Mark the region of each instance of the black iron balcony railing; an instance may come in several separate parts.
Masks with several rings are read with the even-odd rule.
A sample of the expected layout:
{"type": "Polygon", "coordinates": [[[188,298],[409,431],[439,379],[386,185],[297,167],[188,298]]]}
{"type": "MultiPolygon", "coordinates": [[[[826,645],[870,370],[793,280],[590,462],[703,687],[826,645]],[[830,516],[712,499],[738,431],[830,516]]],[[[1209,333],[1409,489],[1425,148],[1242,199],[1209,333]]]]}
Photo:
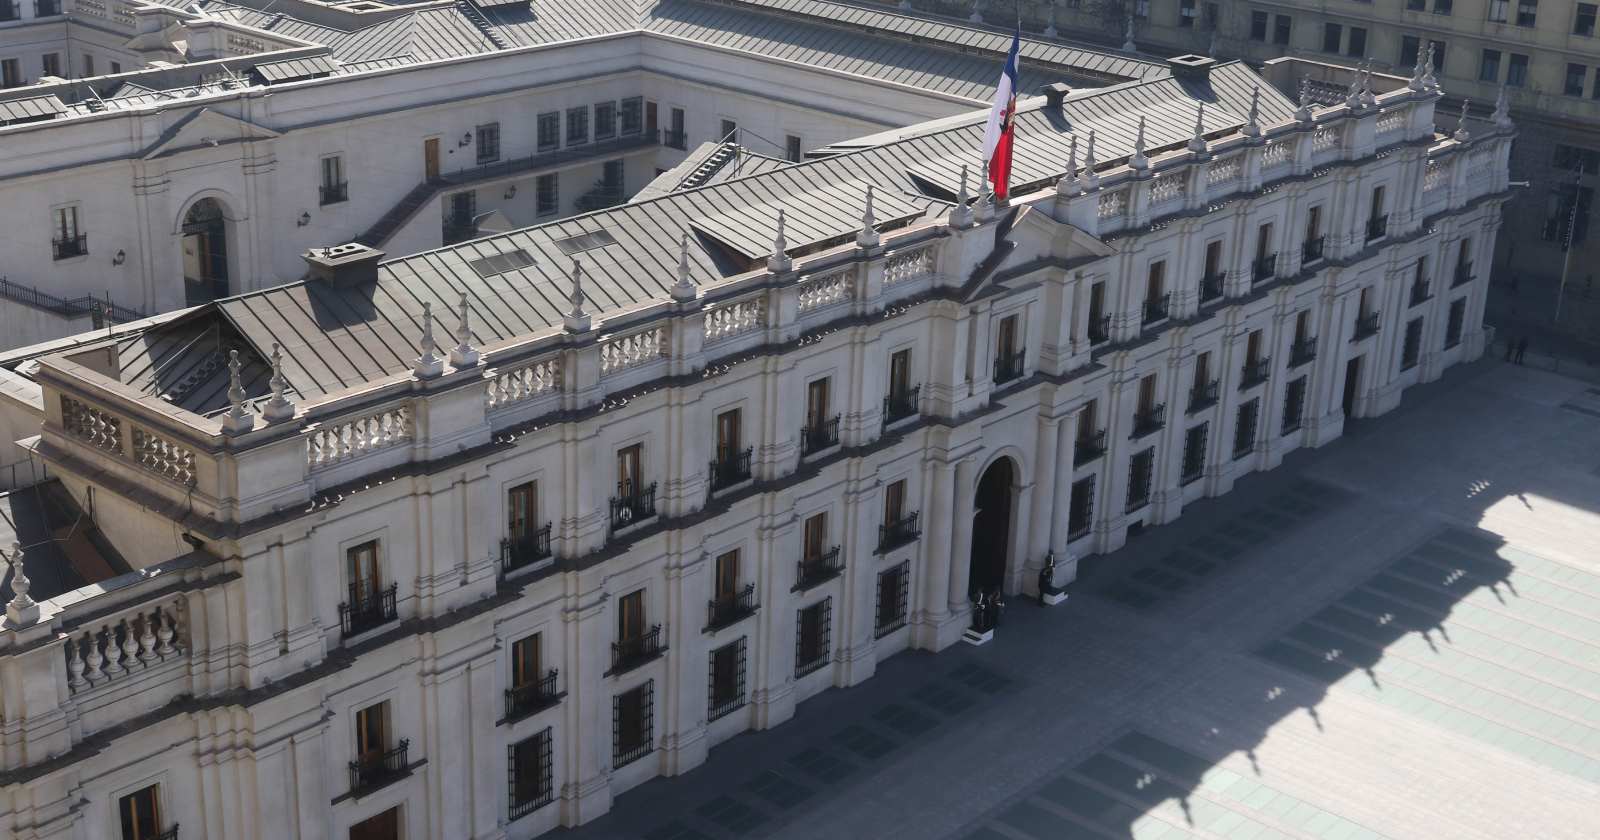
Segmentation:
{"type": "Polygon", "coordinates": [[[0,22],[14,21],[20,19],[20,13],[18,4],[13,0],[0,0],[0,22]]]}
{"type": "Polygon", "coordinates": [[[1452,287],[1457,287],[1470,282],[1474,279],[1473,270],[1473,263],[1469,260],[1458,265],[1455,269],[1452,283],[1452,287]]]}
{"type": "Polygon", "coordinates": [[[657,485],[654,481],[648,485],[636,488],[627,482],[619,482],[617,489],[618,495],[611,498],[610,505],[612,530],[616,530],[632,526],[655,516],[655,496],[657,485]]]}
{"type": "Polygon", "coordinates": [[[1158,297],[1145,300],[1143,306],[1143,324],[1148,325],[1164,319],[1169,316],[1171,293],[1165,293],[1158,297]]]}
{"type": "Polygon", "coordinates": [[[713,492],[725,489],[751,479],[751,463],[754,447],[748,447],[741,451],[727,452],[710,462],[710,474],[711,488],[713,492]]]}
{"type": "Polygon", "coordinates": [[[1324,255],[1324,250],[1326,235],[1307,239],[1302,246],[1302,264],[1306,265],[1322,259],[1324,255]]]}
{"type": "Polygon", "coordinates": [[[801,430],[801,442],[802,456],[808,456],[832,447],[839,443],[839,437],[840,415],[836,415],[828,420],[803,426],[801,430]]]}
{"type": "Polygon", "coordinates": [[[62,14],[62,4],[57,0],[36,0],[35,4],[36,16],[41,18],[55,16],[62,14]]]}
{"type": "Polygon", "coordinates": [[[61,260],[87,255],[86,234],[79,233],[74,236],[52,239],[54,260],[61,260]]]}
{"type": "Polygon", "coordinates": [[[1365,240],[1369,242],[1376,240],[1385,236],[1387,231],[1388,214],[1382,214],[1371,217],[1367,223],[1365,240]]]}
{"type": "Polygon", "coordinates": [[[1074,459],[1074,466],[1081,466],[1103,456],[1106,450],[1106,430],[1099,430],[1087,436],[1076,437],[1074,459]]]}
{"type": "Polygon", "coordinates": [[[1413,281],[1410,290],[1410,306],[1416,306],[1425,302],[1431,298],[1430,289],[1430,280],[1423,278],[1418,278],[1413,281]]]}
{"type": "Polygon", "coordinates": [[[1271,360],[1267,358],[1262,358],[1254,361],[1248,361],[1242,366],[1240,389],[1244,390],[1266,381],[1269,375],[1271,360]]]}
{"type": "Polygon", "coordinates": [[[558,704],[563,695],[557,691],[558,669],[551,669],[544,677],[505,689],[505,719],[510,720],[518,720],[558,704]]]}
{"type": "Polygon", "coordinates": [[[1315,360],[1317,347],[1317,340],[1314,336],[1293,342],[1291,346],[1289,368],[1296,368],[1315,360]]]}
{"type": "Polygon", "coordinates": [[[1220,272],[1203,275],[1200,281],[1199,294],[1201,304],[1221,298],[1223,294],[1225,275],[1220,272]]]}
{"type": "Polygon", "coordinates": [[[734,592],[708,600],[708,611],[707,630],[717,630],[731,625],[756,612],[758,608],[755,596],[755,584],[751,583],[734,592]]]}
{"type": "Polygon", "coordinates": [[[893,391],[884,397],[882,414],[884,427],[915,415],[919,412],[920,385],[901,391],[893,391]]]}
{"type": "Polygon", "coordinates": [[[1150,406],[1144,410],[1135,412],[1131,439],[1135,439],[1145,436],[1161,429],[1165,422],[1165,404],[1161,403],[1150,406]]]}
{"type": "Polygon", "coordinates": [[[893,521],[880,525],[880,537],[878,543],[878,553],[885,553],[899,547],[915,541],[920,535],[919,521],[920,515],[919,511],[904,515],[893,521]]]}
{"type": "Polygon", "coordinates": [[[319,203],[323,206],[348,201],[348,182],[341,182],[336,184],[324,184],[319,186],[319,203]]]}
{"type": "Polygon", "coordinates": [[[349,638],[395,620],[396,616],[397,584],[390,584],[387,588],[376,590],[356,583],[349,587],[347,601],[339,605],[342,637],[349,638]]]}
{"type": "Polygon", "coordinates": [[[1276,264],[1277,254],[1273,253],[1257,258],[1253,263],[1253,282],[1264,282],[1275,277],[1276,273],[1276,264]]]}
{"type": "Polygon", "coordinates": [[[1220,383],[1218,379],[1213,379],[1208,382],[1195,384],[1190,390],[1187,412],[1192,414],[1215,405],[1219,400],[1220,383]]]}
{"type": "Polygon", "coordinates": [[[813,557],[803,558],[797,563],[797,570],[795,591],[803,591],[821,584],[838,576],[844,570],[840,557],[840,546],[835,546],[813,557]]]}
{"type": "Polygon", "coordinates": [[[179,824],[175,823],[172,827],[161,833],[150,837],[149,840],[178,840],[179,836],[179,824]]]}
{"type": "Polygon", "coordinates": [[[611,674],[619,674],[636,668],[662,655],[665,651],[662,641],[662,629],[660,624],[652,626],[649,630],[639,635],[622,639],[612,643],[612,665],[611,674]]]}
{"type": "Polygon", "coordinates": [[[545,560],[552,556],[551,545],[552,523],[547,523],[543,527],[532,530],[522,535],[503,538],[501,542],[501,572],[502,576],[545,560]]]}
{"type": "Polygon", "coordinates": [[[993,383],[999,385],[1020,378],[1023,374],[1025,366],[1025,350],[1016,350],[997,356],[994,361],[994,372],[993,383]]]}
{"type": "Polygon", "coordinates": [[[442,228],[442,237],[445,245],[451,245],[475,238],[478,234],[477,224],[470,216],[460,215],[453,215],[445,217],[442,228]]]}
{"type": "Polygon", "coordinates": [[[1379,330],[1379,313],[1374,312],[1359,315],[1356,321],[1354,335],[1351,341],[1358,341],[1376,334],[1379,330]]]}
{"type": "Polygon", "coordinates": [[[1091,345],[1103,344],[1109,340],[1109,331],[1110,315],[1091,315],[1088,324],[1088,337],[1091,345]]]}
{"type": "Polygon", "coordinates": [[[368,791],[388,783],[405,775],[409,767],[407,756],[409,743],[408,739],[401,739],[396,747],[383,752],[361,757],[349,762],[350,789],[352,793],[368,791]]]}

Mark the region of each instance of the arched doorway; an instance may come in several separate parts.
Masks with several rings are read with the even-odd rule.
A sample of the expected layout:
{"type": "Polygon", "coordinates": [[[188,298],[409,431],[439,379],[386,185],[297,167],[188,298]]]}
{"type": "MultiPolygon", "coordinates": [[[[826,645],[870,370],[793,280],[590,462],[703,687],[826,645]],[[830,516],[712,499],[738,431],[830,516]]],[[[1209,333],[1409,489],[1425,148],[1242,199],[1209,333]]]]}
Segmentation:
{"type": "Polygon", "coordinates": [[[1016,468],[1010,457],[1001,457],[989,466],[980,478],[975,494],[970,563],[968,599],[975,598],[981,593],[991,598],[1001,591],[1009,561],[1013,517],[1012,513],[1016,468]]]}
{"type": "Polygon", "coordinates": [[[222,206],[216,199],[207,197],[195,202],[186,214],[181,227],[185,285],[186,306],[198,305],[230,294],[227,222],[222,206]]]}

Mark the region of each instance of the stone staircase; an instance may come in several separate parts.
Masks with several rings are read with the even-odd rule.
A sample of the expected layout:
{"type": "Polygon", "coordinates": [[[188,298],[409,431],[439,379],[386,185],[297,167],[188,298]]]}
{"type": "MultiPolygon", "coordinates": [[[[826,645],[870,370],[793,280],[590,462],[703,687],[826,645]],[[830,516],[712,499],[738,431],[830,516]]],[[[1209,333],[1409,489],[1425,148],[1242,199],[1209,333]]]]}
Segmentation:
{"type": "Polygon", "coordinates": [[[465,18],[477,28],[496,49],[503,50],[507,48],[508,44],[477,7],[466,0],[456,0],[455,6],[465,18]]]}
{"type": "Polygon", "coordinates": [[[369,247],[378,248],[428,202],[441,187],[442,183],[435,181],[424,181],[415,187],[371,227],[357,238],[358,242],[369,247]]]}

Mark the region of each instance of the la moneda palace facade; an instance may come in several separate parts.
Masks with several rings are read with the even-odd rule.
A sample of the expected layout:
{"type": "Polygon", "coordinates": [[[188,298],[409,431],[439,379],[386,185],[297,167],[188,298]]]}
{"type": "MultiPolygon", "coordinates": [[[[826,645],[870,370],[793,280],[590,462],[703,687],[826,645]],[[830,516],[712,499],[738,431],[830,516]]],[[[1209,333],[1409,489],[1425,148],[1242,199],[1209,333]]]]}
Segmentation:
{"type": "MultiPolygon", "coordinates": [[[[1072,583],[1078,558],[1119,548],[1132,528],[1160,525],[1296,450],[1337,439],[1348,419],[1384,415],[1414,386],[1484,352],[1484,297],[1515,130],[1502,105],[1486,120],[1434,113],[1440,89],[1421,62],[1410,79],[1289,61],[1262,70],[1186,55],[1151,77],[1098,88],[1055,87],[1021,100],[1012,199],[1000,207],[980,193],[976,161],[983,111],[862,138],[792,162],[407,256],[355,244],[304,252],[306,277],[43,345],[3,371],[6,393],[34,413],[18,444],[92,527],[114,573],[58,593],[12,574],[0,644],[0,836],[26,840],[524,838],[595,819],[643,781],[693,770],[738,733],[784,724],[809,697],[871,679],[879,663],[907,649],[943,650],[972,628],[975,597],[1049,595],[1072,583]]],[[[23,570],[33,547],[4,551],[23,570]]]]}

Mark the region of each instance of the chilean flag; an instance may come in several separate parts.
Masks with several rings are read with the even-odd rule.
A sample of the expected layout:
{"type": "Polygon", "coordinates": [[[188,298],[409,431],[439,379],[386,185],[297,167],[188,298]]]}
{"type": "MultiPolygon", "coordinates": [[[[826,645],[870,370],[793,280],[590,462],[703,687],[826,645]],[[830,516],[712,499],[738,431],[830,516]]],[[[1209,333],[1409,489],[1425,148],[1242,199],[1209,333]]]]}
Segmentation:
{"type": "Polygon", "coordinates": [[[995,95],[984,138],[984,155],[988,177],[997,200],[1004,200],[1008,197],[1014,132],[1014,119],[1018,78],[1018,56],[1020,45],[1020,26],[1019,22],[995,95]]]}

